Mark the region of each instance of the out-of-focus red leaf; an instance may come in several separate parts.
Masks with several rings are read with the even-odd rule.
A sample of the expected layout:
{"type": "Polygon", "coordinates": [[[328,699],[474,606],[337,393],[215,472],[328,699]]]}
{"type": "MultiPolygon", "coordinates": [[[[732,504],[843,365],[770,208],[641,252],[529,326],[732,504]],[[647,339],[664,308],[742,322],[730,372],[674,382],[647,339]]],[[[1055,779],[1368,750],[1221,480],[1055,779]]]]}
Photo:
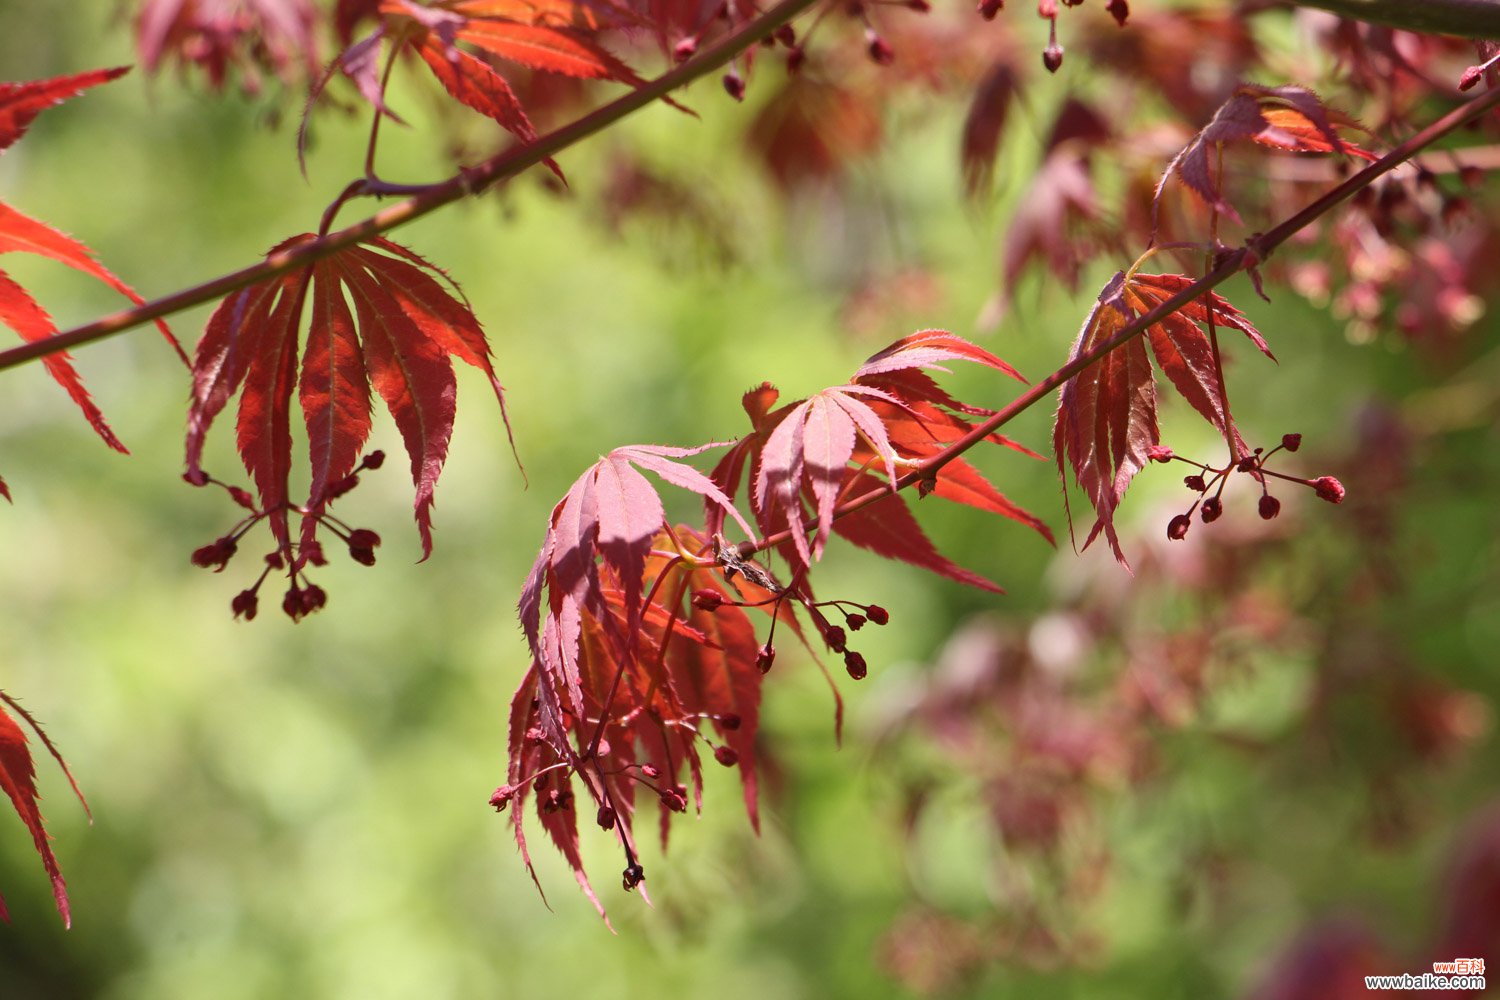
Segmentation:
{"type": "Polygon", "coordinates": [[[85,89],[114,80],[129,71],[129,66],[88,71],[73,75],[23,82],[0,82],[0,152],[7,148],[22,136],[39,113],[81,93],[85,89]]]}
{"type": "Polygon", "coordinates": [[[751,127],[748,137],[749,146],[761,156],[774,180],[785,189],[805,183],[832,179],[849,163],[878,146],[883,131],[878,112],[867,99],[835,83],[815,80],[807,74],[794,75],[762,108],[751,127]]]}
{"type": "MultiPolygon", "coordinates": [[[[22,821],[30,832],[36,849],[51,880],[57,908],[66,926],[71,926],[71,914],[65,883],[45,829],[43,818],[37,804],[39,794],[36,786],[34,765],[24,730],[6,710],[6,705],[30,726],[59,764],[87,812],[87,805],[63,759],[36,721],[10,697],[0,691],[0,770],[0,789],[4,790],[22,821]]],[[[0,917],[9,922],[9,913],[0,897],[0,917]]]]}
{"type": "Polygon", "coordinates": [[[995,162],[1011,106],[1018,92],[1018,77],[1008,58],[1002,58],[994,63],[981,81],[970,103],[961,138],[961,161],[965,193],[972,198],[988,191],[991,185],[995,162]]]}
{"type": "Polygon", "coordinates": [[[259,69],[266,69],[286,80],[298,73],[312,74],[319,62],[315,36],[321,13],[307,0],[239,0],[232,4],[202,0],[146,0],[136,21],[136,46],[147,72],[155,73],[169,55],[185,66],[195,63],[205,71],[213,88],[223,87],[233,66],[241,70],[245,89],[254,93],[260,86],[259,69]]]}

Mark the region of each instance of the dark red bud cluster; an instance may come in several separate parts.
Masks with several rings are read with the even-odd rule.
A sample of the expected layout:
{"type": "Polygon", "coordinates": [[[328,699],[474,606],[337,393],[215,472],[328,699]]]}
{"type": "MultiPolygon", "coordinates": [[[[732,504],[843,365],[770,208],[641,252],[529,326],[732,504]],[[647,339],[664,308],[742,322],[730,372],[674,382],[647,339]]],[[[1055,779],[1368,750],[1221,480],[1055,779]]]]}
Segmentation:
{"type": "Polygon", "coordinates": [[[1222,500],[1218,497],[1209,497],[1203,501],[1200,515],[1203,523],[1211,523],[1219,518],[1223,512],[1222,500]]]}
{"type": "Polygon", "coordinates": [[[1206,492],[1208,487],[1204,478],[1201,474],[1195,474],[1184,477],[1184,485],[1191,490],[1200,493],[1206,492]]]}
{"type": "Polygon", "coordinates": [[[612,829],[616,823],[616,813],[610,806],[601,806],[596,815],[596,821],[599,827],[606,830],[612,829]]]}
{"type": "Polygon", "coordinates": [[[736,70],[732,69],[722,76],[722,83],[726,93],[736,101],[743,101],[745,92],[745,82],[736,70]]]}
{"type": "Polygon", "coordinates": [[[518,790],[516,786],[506,784],[497,788],[490,798],[490,805],[498,812],[503,812],[518,790]]]}
{"type": "Polygon", "coordinates": [[[1167,530],[1169,540],[1178,541],[1185,538],[1191,525],[1191,517],[1186,514],[1178,514],[1170,520],[1167,530]]]}
{"type": "Polygon", "coordinates": [[[1302,440],[1302,435],[1299,433],[1284,434],[1281,440],[1281,447],[1288,452],[1296,452],[1300,447],[1302,440]]]}
{"type": "Polygon", "coordinates": [[[286,593],[282,603],[282,610],[295,622],[325,607],[327,599],[326,591],[313,583],[301,588],[294,582],[286,593]]]}
{"type": "Polygon", "coordinates": [[[1345,489],[1338,479],[1328,476],[1318,478],[1312,484],[1319,498],[1331,503],[1337,504],[1342,502],[1346,494],[1345,489]]]}
{"type": "Polygon", "coordinates": [[[760,648],[757,655],[756,662],[756,666],[763,675],[770,670],[774,662],[776,654],[775,648],[769,642],[760,648]]]}
{"type": "Polygon", "coordinates": [[[870,622],[878,626],[883,626],[889,623],[889,614],[887,610],[878,605],[869,605],[866,609],[866,614],[870,622]]]}
{"type": "Polygon", "coordinates": [[[255,587],[240,592],[232,599],[231,606],[233,616],[237,619],[243,616],[246,621],[254,620],[258,610],[258,597],[255,587]]]}
{"type": "Polygon", "coordinates": [[[1106,9],[1114,18],[1119,26],[1124,27],[1130,12],[1127,0],[1110,0],[1106,5],[1106,9]]]}
{"type": "Polygon", "coordinates": [[[859,631],[863,627],[867,620],[866,616],[856,613],[846,616],[846,623],[851,631],[859,631]]]}
{"type": "Polygon", "coordinates": [[[739,729],[742,724],[741,716],[735,713],[726,713],[719,718],[719,723],[725,730],[734,731],[739,729]]]}
{"type": "Polygon", "coordinates": [[[1471,65],[1465,69],[1458,82],[1458,89],[1461,91],[1467,91],[1475,87],[1482,77],[1484,68],[1480,65],[1471,65]]]}
{"type": "Polygon", "coordinates": [[[1044,66],[1049,72],[1054,73],[1061,67],[1063,60],[1063,47],[1054,41],[1044,49],[1042,57],[1044,66]]]}
{"type": "Polygon", "coordinates": [[[226,535],[209,544],[196,549],[192,554],[191,559],[192,564],[201,568],[214,568],[215,572],[222,571],[237,551],[237,544],[234,537],[226,535]]]}
{"type": "Polygon", "coordinates": [[[636,863],[632,863],[624,869],[622,883],[625,890],[630,891],[639,885],[645,878],[643,867],[636,863]]]}
{"type": "Polygon", "coordinates": [[[718,763],[726,767],[733,767],[739,762],[739,754],[732,748],[726,745],[720,745],[714,748],[714,756],[718,763]]]}
{"type": "Polygon", "coordinates": [[[702,611],[711,612],[715,611],[725,603],[724,595],[720,592],[715,590],[705,588],[695,591],[692,596],[691,602],[694,607],[702,611]]]}
{"type": "Polygon", "coordinates": [[[573,794],[570,788],[565,786],[558,788],[551,788],[539,794],[540,807],[543,812],[549,813],[571,809],[573,802],[573,794]]]}
{"type": "Polygon", "coordinates": [[[847,646],[847,634],[841,626],[829,625],[823,631],[824,642],[836,653],[844,653],[847,646]]]}
{"type": "Polygon", "coordinates": [[[1267,520],[1271,520],[1278,516],[1281,508],[1280,501],[1275,497],[1265,493],[1260,499],[1258,505],[1258,512],[1261,518],[1267,520]]]}
{"type": "Polygon", "coordinates": [[[862,655],[854,651],[847,651],[844,655],[846,669],[850,677],[855,680],[860,680],[867,676],[867,663],[862,655]]]}
{"type": "Polygon", "coordinates": [[[686,789],[680,785],[671,789],[663,790],[660,794],[661,801],[671,812],[685,812],[687,808],[686,789]]]}

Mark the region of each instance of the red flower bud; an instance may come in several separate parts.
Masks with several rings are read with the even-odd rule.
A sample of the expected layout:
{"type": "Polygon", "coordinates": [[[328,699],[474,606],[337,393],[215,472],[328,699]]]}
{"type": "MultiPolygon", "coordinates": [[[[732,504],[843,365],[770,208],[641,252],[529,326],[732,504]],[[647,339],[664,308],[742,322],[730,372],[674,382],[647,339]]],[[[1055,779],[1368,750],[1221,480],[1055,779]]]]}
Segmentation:
{"type": "Polygon", "coordinates": [[[681,63],[692,57],[696,53],[698,46],[698,40],[693,37],[682,38],[674,47],[673,55],[676,62],[681,63]]]}
{"type": "Polygon", "coordinates": [[[761,647],[758,653],[756,661],[756,666],[762,674],[767,673],[773,664],[776,656],[776,650],[771,644],[767,643],[761,647]]]}
{"type": "Polygon", "coordinates": [[[998,13],[1004,6],[1004,0],[980,0],[977,9],[980,15],[987,21],[994,19],[998,13]]]}
{"type": "Polygon", "coordinates": [[[823,634],[824,642],[835,652],[843,653],[847,643],[847,636],[843,628],[835,625],[829,625],[823,634]]]}
{"type": "Polygon", "coordinates": [[[1296,452],[1300,447],[1302,440],[1302,435],[1299,433],[1290,433],[1283,435],[1281,442],[1283,449],[1289,452],[1296,452]]]}
{"type": "Polygon", "coordinates": [[[645,879],[643,868],[638,864],[633,863],[625,868],[623,874],[623,886],[626,891],[632,890],[640,884],[645,879]]]}
{"type": "Polygon", "coordinates": [[[867,674],[867,664],[862,655],[853,651],[847,651],[844,658],[847,671],[852,679],[857,680],[863,679],[867,674]]]}
{"type": "Polygon", "coordinates": [[[655,765],[648,763],[640,766],[640,770],[645,777],[652,779],[659,777],[661,772],[655,765]]]}
{"type": "Polygon", "coordinates": [[[256,511],[254,499],[248,491],[238,487],[229,487],[228,492],[231,498],[239,505],[251,511],[256,511]]]}
{"type": "Polygon", "coordinates": [[[894,60],[895,54],[891,46],[880,36],[870,33],[868,42],[867,50],[871,59],[877,64],[882,66],[891,64],[894,60]]]}
{"type": "Polygon", "coordinates": [[[1266,520],[1274,519],[1279,513],[1281,506],[1280,502],[1276,497],[1266,494],[1259,499],[1258,509],[1260,517],[1266,520]]]}
{"type": "Polygon", "coordinates": [[[1185,514],[1178,514],[1170,520],[1167,530],[1168,540],[1182,540],[1187,534],[1191,524],[1191,518],[1185,514]]]}
{"type": "Polygon", "coordinates": [[[380,536],[373,530],[360,528],[349,532],[348,543],[351,547],[372,548],[378,547],[381,543],[380,536]]]}
{"type": "Polygon", "coordinates": [[[1478,83],[1482,76],[1483,70],[1480,65],[1472,65],[1465,69],[1458,82],[1458,89],[1461,91],[1467,91],[1473,88],[1478,83]]]}
{"type": "Polygon", "coordinates": [[[722,84],[727,94],[737,101],[743,101],[745,90],[745,82],[735,70],[731,70],[722,77],[722,84]]]}
{"type": "Polygon", "coordinates": [[[846,619],[846,623],[851,630],[858,631],[863,627],[867,620],[865,616],[856,613],[849,615],[846,619]]]}
{"type": "Polygon", "coordinates": [[[201,487],[207,485],[211,479],[205,471],[201,470],[191,470],[184,473],[182,477],[184,481],[196,487],[201,487]]]}
{"type": "Polygon", "coordinates": [[[662,803],[666,805],[669,810],[675,812],[685,812],[687,807],[687,798],[676,789],[671,789],[661,792],[660,797],[662,803]]]}
{"type": "Polygon", "coordinates": [[[489,802],[498,812],[503,812],[506,807],[518,790],[516,786],[507,784],[499,787],[491,796],[489,802]]]}
{"type": "Polygon", "coordinates": [[[1221,516],[1223,511],[1222,502],[1218,497],[1211,497],[1204,500],[1201,509],[1201,517],[1204,523],[1211,523],[1216,520],[1221,516]]]}
{"type": "Polygon", "coordinates": [[[1257,457],[1253,455],[1248,455],[1241,458],[1237,464],[1237,469],[1242,472],[1254,472],[1258,468],[1257,457]]]}
{"type": "Polygon", "coordinates": [[[258,609],[258,598],[255,589],[248,589],[239,593],[232,599],[231,609],[236,620],[243,615],[246,621],[254,620],[258,609]]]}
{"type": "Polygon", "coordinates": [[[742,723],[741,716],[735,713],[727,713],[720,717],[719,722],[723,729],[732,731],[737,730],[741,727],[742,723]]]}
{"type": "Polygon", "coordinates": [[[1337,504],[1342,502],[1346,494],[1345,489],[1337,478],[1326,476],[1315,480],[1312,484],[1319,498],[1331,503],[1337,504]]]}
{"type": "Polygon", "coordinates": [[[795,46],[796,42],[796,38],[795,29],[789,24],[783,24],[777,28],[773,34],[774,38],[789,48],[795,46]]]}
{"type": "Polygon", "coordinates": [[[596,821],[600,828],[607,830],[611,829],[615,826],[616,820],[616,813],[610,806],[603,806],[598,810],[596,821]]]}
{"type": "Polygon", "coordinates": [[[1191,490],[1201,493],[1206,491],[1207,485],[1202,475],[1196,474],[1184,477],[1184,485],[1191,490]]]}
{"type": "Polygon", "coordinates": [[[885,626],[889,621],[889,614],[886,609],[878,605],[871,605],[865,610],[869,621],[878,626],[885,626]]]}
{"type": "Polygon", "coordinates": [[[739,757],[737,752],[732,748],[726,745],[719,745],[714,750],[714,757],[720,764],[726,767],[733,767],[738,763],[739,757]]]}
{"type": "Polygon", "coordinates": [[[1122,27],[1126,24],[1127,19],[1129,15],[1129,6],[1127,0],[1110,0],[1106,5],[1106,9],[1115,19],[1118,25],[1122,27]]]}
{"type": "Polygon", "coordinates": [[[377,560],[373,548],[353,546],[351,545],[349,549],[350,556],[355,561],[366,566],[373,566],[377,560]]]}
{"type": "Polygon", "coordinates": [[[705,588],[694,592],[691,599],[692,605],[697,609],[709,612],[713,612],[725,603],[723,594],[718,591],[705,588]]]}
{"type": "Polygon", "coordinates": [[[384,452],[380,450],[376,450],[371,452],[362,459],[361,466],[366,469],[377,470],[382,466],[385,458],[384,452]]]}
{"type": "Polygon", "coordinates": [[[1043,62],[1045,67],[1049,72],[1054,73],[1062,66],[1064,49],[1054,42],[1048,45],[1043,52],[1043,62]]]}
{"type": "Polygon", "coordinates": [[[1171,448],[1159,445],[1152,445],[1148,452],[1148,460],[1163,463],[1171,461],[1175,455],[1171,448]]]}

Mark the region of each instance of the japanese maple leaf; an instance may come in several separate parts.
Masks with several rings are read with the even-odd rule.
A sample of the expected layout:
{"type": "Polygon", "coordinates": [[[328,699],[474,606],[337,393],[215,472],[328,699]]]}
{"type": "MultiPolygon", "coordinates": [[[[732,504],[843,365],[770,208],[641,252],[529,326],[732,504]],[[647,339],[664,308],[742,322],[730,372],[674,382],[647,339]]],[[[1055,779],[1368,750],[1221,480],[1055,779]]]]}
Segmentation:
{"type": "MultiPolygon", "coordinates": [[[[577,79],[610,80],[638,87],[646,81],[599,43],[580,17],[559,18],[559,5],[475,2],[429,7],[406,0],[385,0],[378,6],[382,24],[375,32],[346,49],[334,63],[381,114],[400,120],[386,105],[378,60],[382,43],[389,38],[398,51],[413,50],[450,95],[472,109],[494,120],[523,143],[534,142],[538,133],[508,81],[482,56],[509,62],[539,72],[559,74],[577,79]]],[[[548,158],[547,165],[561,176],[556,164],[548,158]]]]}
{"type": "MultiPolygon", "coordinates": [[[[557,577],[541,561],[523,598],[522,617],[533,646],[533,663],[512,703],[508,781],[492,799],[499,808],[516,799],[512,820],[519,849],[535,880],[524,830],[523,805],[533,795],[544,831],[573,868],[577,882],[602,915],[604,910],[586,875],[577,834],[578,791],[594,800],[596,822],[612,830],[625,849],[628,865],[638,856],[633,829],[638,796],[642,787],[658,798],[661,839],[665,848],[671,817],[687,808],[689,789],[701,808],[703,747],[711,747],[718,763],[739,768],[751,824],[757,824],[755,753],[761,672],[756,666],[758,644],[745,610],[728,602],[710,610],[686,597],[708,591],[728,601],[756,601],[768,596],[743,580],[729,585],[709,565],[686,561],[684,546],[698,557],[712,548],[708,540],[682,525],[669,531],[663,523],[647,542],[649,554],[637,571],[652,596],[645,601],[627,596],[617,565],[599,560],[595,596],[582,605],[557,589],[557,577]],[[720,742],[714,747],[707,736],[710,723],[720,742]]],[[[595,478],[617,474],[596,468],[595,478]]]]}
{"type": "Polygon", "coordinates": [[[1153,214],[1169,179],[1175,176],[1218,211],[1239,222],[1240,216],[1222,194],[1216,156],[1225,143],[1249,140],[1264,146],[1297,152],[1340,153],[1374,161],[1376,155],[1341,137],[1335,127],[1360,128],[1352,119],[1326,108],[1312,91],[1296,86],[1270,87],[1242,84],[1215,114],[1213,119],[1175,156],[1158,183],[1153,204],[1153,214]]]}
{"type": "MultiPolygon", "coordinates": [[[[302,543],[312,542],[320,517],[341,481],[351,474],[371,430],[371,389],[384,402],[403,438],[416,490],[414,509],[425,559],[430,554],[433,493],[447,455],[456,407],[456,382],[451,359],[456,358],[484,371],[505,416],[503,389],[494,371],[485,335],[464,298],[443,272],[406,248],[378,236],[367,245],[348,248],[306,267],[229,295],[211,316],[193,362],[194,381],[185,456],[190,476],[201,477],[202,448],[211,423],[236,393],[240,393],[236,432],[240,455],[257,488],[260,505],[282,550],[290,547],[288,479],[292,463],[291,400],[297,393],[309,441],[310,491],[302,513],[302,543]],[[305,345],[298,342],[306,300],[311,299],[311,320],[305,345]]],[[[308,234],[283,242],[272,255],[314,238],[308,234]]]]}
{"type": "Polygon", "coordinates": [[[239,68],[244,76],[244,88],[253,93],[259,86],[257,67],[264,67],[283,79],[314,70],[319,62],[315,36],[320,14],[308,0],[145,0],[136,21],[136,47],[147,72],[155,73],[166,58],[173,57],[183,66],[196,64],[206,72],[213,88],[222,88],[231,68],[239,68]]]}
{"type": "MultiPolygon", "coordinates": [[[[71,926],[71,914],[65,883],[51,846],[37,802],[39,795],[36,787],[34,766],[25,732],[4,706],[25,722],[40,739],[62,769],[87,813],[88,806],[61,756],[35,720],[12,698],[0,691],[0,760],[0,789],[4,790],[20,818],[32,835],[35,847],[51,880],[56,904],[66,926],[71,926]]],[[[9,914],[0,896],[0,917],[9,922],[9,914]]]]}
{"type": "MultiPolygon", "coordinates": [[[[1068,465],[1097,514],[1083,548],[1087,548],[1102,531],[1117,559],[1128,567],[1114,527],[1114,514],[1133,478],[1147,463],[1150,449],[1160,442],[1152,355],[1175,389],[1241,453],[1248,451],[1227,413],[1221,393],[1217,362],[1204,323],[1241,331],[1269,358],[1270,351],[1261,335],[1237,309],[1215,293],[1207,306],[1199,298],[1103,356],[1061,386],[1052,447],[1060,476],[1068,465]]],[[[1131,322],[1191,284],[1186,276],[1119,273],[1104,287],[1069,355],[1072,359],[1097,349],[1131,322]]]]}
{"type": "MultiPolygon", "coordinates": [[[[993,590],[1000,588],[940,557],[917,528],[903,502],[893,495],[875,502],[866,512],[891,503],[892,513],[847,514],[835,521],[838,504],[882,483],[890,491],[899,475],[921,460],[932,457],[976,427],[968,418],[990,416],[993,411],[961,403],[942,390],[924,370],[947,371],[943,363],[956,360],[979,363],[1025,382],[1013,368],[989,352],[944,330],[928,330],[909,335],[868,359],[848,383],[776,409],[777,391],[767,383],[745,395],[744,405],[756,430],[731,448],[713,474],[728,495],[736,494],[748,468],[752,506],[764,536],[786,531],[791,537],[779,549],[794,569],[803,569],[820,557],[830,530],[889,558],[898,558],[958,580],[993,590]]],[[[946,464],[935,485],[938,495],[1023,522],[1051,540],[1050,532],[1041,521],[1009,501],[961,457],[946,464]]],[[[989,441],[1039,456],[996,434],[989,441]]],[[[718,522],[710,511],[709,531],[716,530],[718,522]]]]}
{"type": "MultiPolygon", "coordinates": [[[[91,251],[78,241],[0,201],[0,254],[19,251],[49,258],[98,279],[139,305],[143,301],[138,294],[95,259],[91,251]]],[[[90,88],[115,79],[128,71],[125,67],[22,83],[0,83],[0,152],[20,138],[40,112],[90,88]]],[[[58,332],[50,316],[18,283],[0,269],[0,322],[28,341],[42,341],[58,332]]],[[[90,396],[65,351],[44,356],[43,363],[50,375],[64,388],[105,443],[118,451],[127,452],[90,396]]],[[[186,362],[186,358],[167,326],[158,319],[157,326],[186,362]]],[[[9,492],[0,480],[0,494],[9,499],[9,492]]]]}

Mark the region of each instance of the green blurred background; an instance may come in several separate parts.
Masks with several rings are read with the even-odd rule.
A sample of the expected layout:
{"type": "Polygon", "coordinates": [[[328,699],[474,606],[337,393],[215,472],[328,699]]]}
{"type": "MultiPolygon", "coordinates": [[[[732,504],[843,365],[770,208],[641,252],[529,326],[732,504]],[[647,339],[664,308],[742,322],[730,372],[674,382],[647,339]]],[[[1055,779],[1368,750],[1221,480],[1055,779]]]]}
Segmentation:
{"type": "MultiPolygon", "coordinates": [[[[996,284],[996,239],[1032,163],[1041,110],[1023,115],[1005,152],[994,204],[965,204],[956,178],[960,108],[916,98],[886,109],[900,140],[854,168],[841,190],[780,202],[742,142],[746,109],[705,84],[690,95],[703,121],[655,108],[560,158],[573,187],[562,196],[535,176],[402,229],[395,238],[449,269],[488,328],[531,484],[524,489],[483,383],[461,372],[460,419],[436,506],[437,551],[420,566],[403,459],[368,477],[338,513],[386,539],[373,570],[337,557],[319,576],[329,608],[296,626],[267,606],[254,624],[231,621],[228,601],[253,571],[245,554],[220,577],[189,567],[188,554],[234,522],[230,503],[180,482],[187,378],[158,335],[145,328],[78,352],[77,365],[133,457],[105,451],[39,367],[4,373],[0,466],[16,500],[0,514],[3,687],[45,722],[88,795],[96,821],[89,827],[55,767],[40,762],[45,811],[71,892],[76,926],[63,932],[24,828],[0,816],[0,883],[14,918],[0,933],[0,996],[142,998],[587,996],[872,997],[912,995],[890,971],[891,927],[914,907],[976,922],[1004,907],[994,873],[1011,864],[962,774],[943,770],[919,738],[877,738],[925,679],[948,634],[975,613],[1018,624],[1091,588],[1128,585],[1104,552],[1054,552],[1022,529],[965,511],[920,509],[940,548],[1010,589],[997,599],[834,545],[819,592],[888,606],[893,625],[860,641],[871,678],[843,685],[850,719],[842,750],[834,744],[831,697],[811,662],[785,655],[766,683],[765,746],[774,759],[762,837],[751,835],[728,773],[711,773],[703,815],[677,823],[669,854],[644,857],[654,909],[617,889],[615,847],[585,833],[585,854],[618,933],[603,928],[562,863],[537,844],[544,907],[487,795],[504,777],[504,716],[526,662],[513,605],[554,501],[598,454],[628,442],[693,444],[742,434],[741,392],[768,378],[790,399],[843,380],[865,356],[914,329],[938,325],[976,338],[1034,378],[1060,362],[1105,268],[1091,272],[1079,297],[1034,280],[997,334],[973,326],[996,284]],[[615,159],[628,153],[692,188],[715,217],[708,225],[628,217],[614,233],[594,220],[615,159]],[[851,325],[845,302],[863,278],[920,270],[924,292],[851,325]],[[943,777],[915,830],[903,831],[906,783],[929,772],[943,777]]],[[[1500,621],[1495,559],[1493,398],[1432,440],[1391,551],[1422,566],[1390,613],[1420,669],[1474,694],[1475,727],[1460,752],[1403,773],[1416,823],[1396,839],[1368,835],[1369,773],[1387,738],[1377,717],[1356,717],[1313,769],[1298,755],[1317,658],[1302,645],[1250,651],[1251,669],[1219,679],[1199,722],[1162,736],[1153,780],[1092,795],[1094,834],[1111,849],[1107,886],[1064,916],[1090,947],[1066,962],[999,956],[951,983],[955,996],[1199,997],[1244,995],[1301,926],[1331,914],[1356,912],[1399,952],[1419,947],[1440,921],[1440,884],[1456,828],[1491,792],[1496,754],[1485,728],[1500,621]],[[1271,751],[1246,753],[1223,734],[1260,738],[1271,751]]],[[[291,127],[265,128],[273,112],[296,116],[295,98],[220,96],[136,73],[45,115],[0,162],[0,199],[79,237],[148,298],[241,266],[315,220],[359,164],[364,125],[334,112],[317,117],[307,183],[298,176],[291,127]]],[[[1280,369],[1245,354],[1239,414],[1260,440],[1303,429],[1326,455],[1351,449],[1361,406],[1488,369],[1421,365],[1398,343],[1351,347],[1331,320],[1284,294],[1267,307],[1241,282],[1230,287],[1278,350],[1280,369]]],[[[127,34],[95,4],[68,12],[0,4],[0,78],[23,80],[132,61],[127,34]]],[[[1267,584],[1292,591],[1367,556],[1322,506],[1286,515],[1303,532],[1267,584]]],[[[66,328],[120,307],[110,291],[47,261],[3,261],[66,328]]],[[[414,130],[389,129],[382,162],[393,180],[438,178],[449,170],[426,97],[398,91],[414,130]]],[[[980,460],[1007,492],[1064,532],[1053,469],[1008,453],[980,460]]],[[[1181,500],[1172,475],[1156,475],[1133,490],[1128,522],[1153,540],[1181,500]]],[[[946,382],[962,398],[999,405],[1014,387],[988,374],[960,372],[946,382]]],[[[1140,614],[1190,621],[1195,595],[1164,587],[1140,614]]],[[[1173,446],[1208,443],[1192,415],[1177,406],[1166,417],[1173,446]]],[[[225,424],[212,441],[209,471],[241,483],[225,424]]],[[[1042,406],[1015,425],[1017,438],[1045,452],[1051,414],[1042,406]]],[[[196,342],[207,308],[173,318],[184,342],[196,342]]],[[[1120,661],[1101,653],[1087,669],[1106,684],[1120,661]]],[[[379,419],[374,444],[400,451],[390,420],[379,419]]]]}

